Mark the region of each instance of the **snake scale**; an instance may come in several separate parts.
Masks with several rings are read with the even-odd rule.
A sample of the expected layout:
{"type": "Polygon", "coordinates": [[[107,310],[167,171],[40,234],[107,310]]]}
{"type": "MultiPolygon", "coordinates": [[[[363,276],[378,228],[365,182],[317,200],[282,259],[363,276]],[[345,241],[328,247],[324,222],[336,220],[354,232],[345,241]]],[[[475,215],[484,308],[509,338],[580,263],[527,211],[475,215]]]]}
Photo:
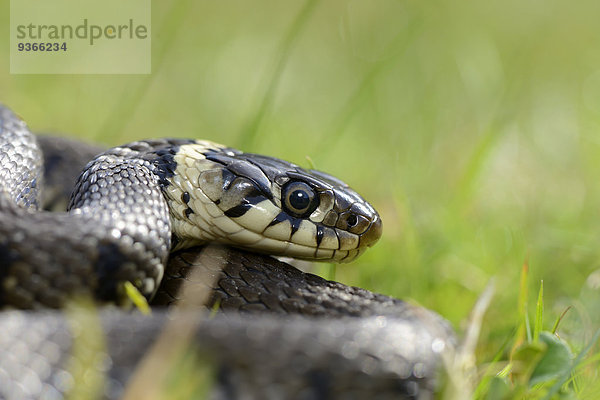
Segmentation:
{"type": "Polygon", "coordinates": [[[349,262],[381,237],[381,219],[372,206],[340,180],[320,171],[308,170],[275,158],[246,153],[207,141],[180,139],[143,140],[107,150],[60,138],[36,137],[12,111],[0,105],[0,304],[5,310],[0,313],[0,399],[45,399],[78,398],[82,390],[86,398],[139,398],[140,389],[171,398],[159,376],[177,368],[168,362],[179,347],[196,355],[211,372],[208,396],[215,399],[431,398],[438,384],[438,369],[443,354],[455,346],[452,330],[444,320],[428,310],[402,301],[304,273],[270,255],[322,261],[349,262]],[[150,316],[132,310],[128,287],[147,298],[154,306],[150,316]],[[94,298],[96,305],[82,311],[68,312],[81,299],[94,298]],[[61,207],[75,181],[67,212],[39,211],[61,207]]]}

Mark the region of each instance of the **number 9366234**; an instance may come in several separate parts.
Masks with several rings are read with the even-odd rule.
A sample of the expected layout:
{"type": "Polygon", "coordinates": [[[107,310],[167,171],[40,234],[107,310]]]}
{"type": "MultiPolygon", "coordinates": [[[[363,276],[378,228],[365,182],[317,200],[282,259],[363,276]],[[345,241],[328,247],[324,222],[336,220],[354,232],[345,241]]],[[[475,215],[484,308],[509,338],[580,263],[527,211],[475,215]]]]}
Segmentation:
{"type": "Polygon", "coordinates": [[[61,43],[57,42],[45,42],[35,43],[27,42],[19,42],[17,46],[18,51],[22,51],[31,52],[29,51],[38,52],[50,52],[67,51],[67,46],[66,42],[61,43]]]}

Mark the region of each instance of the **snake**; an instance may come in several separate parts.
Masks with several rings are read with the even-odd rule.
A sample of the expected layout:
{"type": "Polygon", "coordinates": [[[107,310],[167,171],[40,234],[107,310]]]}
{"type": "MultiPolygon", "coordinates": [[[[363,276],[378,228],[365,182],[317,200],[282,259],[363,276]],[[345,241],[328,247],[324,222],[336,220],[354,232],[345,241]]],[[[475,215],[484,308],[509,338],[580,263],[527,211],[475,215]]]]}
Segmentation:
{"type": "Polygon", "coordinates": [[[453,330],[442,317],[417,305],[304,273],[276,257],[340,263],[350,262],[374,245],[382,234],[382,221],[376,209],[345,183],[332,175],[268,156],[247,153],[206,140],[170,138],[137,141],[106,150],[74,141],[35,135],[11,109],[0,105],[0,308],[0,398],[66,398],[81,389],[82,371],[99,377],[99,385],[89,398],[120,398],[156,380],[152,376],[167,366],[144,369],[161,350],[177,337],[213,370],[208,397],[217,399],[244,398],[430,398],[439,386],[441,358],[456,346],[453,330]],[[96,325],[101,363],[76,368],[77,350],[88,325],[96,325]],[[95,305],[78,319],[64,310],[81,299],[93,299],[95,305]],[[137,294],[155,307],[150,315],[143,315],[131,307],[137,294]],[[65,211],[46,211],[62,203],[69,203],[65,211]]]}

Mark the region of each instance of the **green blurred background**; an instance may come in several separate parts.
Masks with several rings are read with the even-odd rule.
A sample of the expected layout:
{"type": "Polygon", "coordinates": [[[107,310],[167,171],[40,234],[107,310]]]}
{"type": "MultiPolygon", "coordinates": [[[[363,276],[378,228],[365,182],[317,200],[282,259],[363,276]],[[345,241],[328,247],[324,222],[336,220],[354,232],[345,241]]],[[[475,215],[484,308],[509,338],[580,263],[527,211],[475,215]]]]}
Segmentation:
{"type": "MultiPolygon", "coordinates": [[[[140,138],[175,136],[204,138],[308,165],[307,155],[318,168],[342,178],[373,203],[384,220],[384,235],[380,243],[353,264],[337,267],[336,280],[415,301],[442,313],[460,332],[476,299],[491,277],[496,277],[496,295],[484,321],[480,351],[485,358],[497,350],[517,323],[518,280],[522,264],[529,259],[531,292],[536,294],[540,279],[544,279],[547,326],[569,305],[575,306],[558,332],[583,340],[597,319],[600,276],[600,212],[600,3],[592,1],[442,1],[430,2],[382,0],[276,1],[152,1],[153,75],[10,75],[8,28],[0,45],[0,100],[21,115],[35,131],[61,133],[113,145],[140,138]]],[[[9,27],[9,1],[2,0],[0,25],[9,27]]]]}

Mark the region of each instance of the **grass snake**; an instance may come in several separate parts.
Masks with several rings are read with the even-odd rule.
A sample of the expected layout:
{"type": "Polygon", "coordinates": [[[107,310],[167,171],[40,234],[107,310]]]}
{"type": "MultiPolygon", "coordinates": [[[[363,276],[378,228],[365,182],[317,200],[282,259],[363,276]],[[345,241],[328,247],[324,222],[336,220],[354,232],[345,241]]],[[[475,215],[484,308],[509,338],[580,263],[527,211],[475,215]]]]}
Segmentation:
{"type": "Polygon", "coordinates": [[[98,376],[93,398],[122,398],[157,383],[157,371],[174,369],[165,362],[145,368],[153,359],[166,360],[177,342],[186,344],[212,371],[210,398],[387,398],[430,398],[435,388],[441,354],[454,346],[453,334],[446,322],[430,311],[402,301],[307,274],[268,255],[348,263],[377,241],[382,231],[381,218],[370,204],[336,177],[271,157],[246,153],[208,141],[180,139],[144,140],[106,150],[59,138],[36,137],[12,111],[0,105],[0,305],[5,309],[0,315],[0,398],[65,398],[90,385],[81,376],[98,376]],[[150,317],[109,305],[130,306],[129,284],[156,306],[150,317]],[[97,337],[95,359],[104,360],[82,367],[80,346],[90,334],[97,337]],[[93,297],[98,305],[75,317],[61,309],[77,299],[93,297]],[[51,213],[40,208],[59,208],[75,180],[67,211],[51,213]],[[223,312],[208,316],[205,308],[223,312]],[[177,305],[168,311],[163,305],[177,305]]]}

